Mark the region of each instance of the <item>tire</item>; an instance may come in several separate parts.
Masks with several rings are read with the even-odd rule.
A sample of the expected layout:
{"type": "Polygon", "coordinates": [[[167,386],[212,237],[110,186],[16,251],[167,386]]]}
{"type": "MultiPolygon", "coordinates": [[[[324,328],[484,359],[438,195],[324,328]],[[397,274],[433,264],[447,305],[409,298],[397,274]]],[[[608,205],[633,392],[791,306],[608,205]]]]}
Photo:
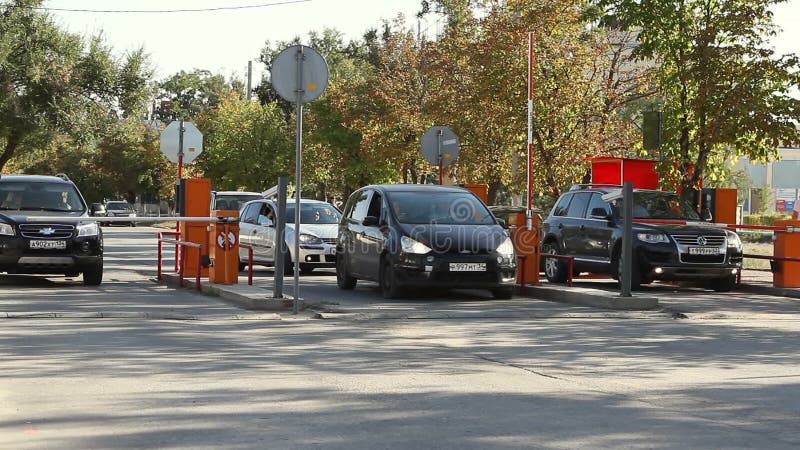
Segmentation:
{"type": "MultiPolygon", "coordinates": [[[[552,283],[563,283],[567,281],[567,264],[560,259],[544,257],[544,270],[547,280],[552,283]]],[[[556,246],[554,242],[547,242],[542,247],[542,255],[551,254],[559,254],[556,246]]]]}
{"type": "Polygon", "coordinates": [[[379,282],[383,298],[388,299],[395,299],[400,297],[400,291],[395,280],[394,273],[390,263],[385,258],[382,262],[379,282]]]}
{"type": "Polygon", "coordinates": [[[294,274],[294,269],[289,250],[287,252],[284,257],[284,263],[283,274],[286,276],[293,276],[294,274]]]}
{"type": "Polygon", "coordinates": [[[514,288],[509,286],[510,287],[503,287],[491,289],[491,293],[492,293],[494,298],[502,300],[511,299],[513,295],[514,288]]]}
{"type": "Polygon", "coordinates": [[[336,264],[336,271],[337,285],[340,289],[345,290],[350,290],[354,289],[357,283],[357,279],[351,276],[347,268],[346,260],[344,255],[337,253],[336,264]]]}
{"type": "MultiPolygon", "coordinates": [[[[643,282],[641,275],[641,268],[634,256],[631,266],[631,290],[635,290],[640,289],[643,282]]],[[[616,277],[620,289],[622,285],[620,276],[622,268],[620,262],[621,257],[617,251],[612,261],[612,270],[616,277]]]]}
{"type": "Polygon", "coordinates": [[[718,292],[728,292],[732,290],[736,287],[737,277],[735,276],[727,276],[714,280],[711,284],[712,289],[718,292]]]}
{"type": "Polygon", "coordinates": [[[245,270],[248,266],[248,264],[240,261],[238,264],[239,272],[241,272],[245,270]]]}
{"type": "Polygon", "coordinates": [[[83,271],[83,284],[89,286],[97,286],[101,284],[103,276],[103,265],[102,261],[93,267],[89,269],[83,271]]]}
{"type": "Polygon", "coordinates": [[[314,267],[313,265],[301,263],[299,269],[301,274],[305,275],[310,274],[314,271],[314,267]]]}

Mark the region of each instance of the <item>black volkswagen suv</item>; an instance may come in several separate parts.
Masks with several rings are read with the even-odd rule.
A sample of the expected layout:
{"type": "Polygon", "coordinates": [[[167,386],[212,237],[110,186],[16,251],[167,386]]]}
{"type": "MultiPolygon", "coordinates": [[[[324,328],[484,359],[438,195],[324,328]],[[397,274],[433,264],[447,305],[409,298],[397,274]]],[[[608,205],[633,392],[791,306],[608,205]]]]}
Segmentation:
{"type": "MultiPolygon", "coordinates": [[[[703,221],[697,211],[672,192],[634,189],[632,288],[658,280],[705,280],[707,286],[718,291],[729,291],[735,286],[737,274],[742,264],[742,243],[736,233],[703,221]],[[637,218],[645,222],[649,219],[651,223],[636,222],[637,218]]],[[[542,253],[573,256],[574,272],[606,273],[618,279],[622,237],[622,202],[619,188],[590,187],[573,189],[561,196],[543,225],[542,253]]],[[[567,263],[562,259],[544,258],[544,272],[550,282],[564,282],[567,277],[567,263]]]]}
{"type": "Polygon", "coordinates": [[[399,297],[405,288],[444,288],[489,289],[496,298],[508,299],[512,296],[516,278],[516,264],[513,244],[498,220],[475,194],[460,187],[429,185],[398,184],[366,186],[354,192],[347,201],[339,227],[336,249],[336,263],[337,283],[341,289],[353,289],[359,279],[378,282],[385,298],[399,297]]]}
{"type": "Polygon", "coordinates": [[[73,277],[82,272],[84,285],[101,285],[103,274],[103,242],[100,228],[96,222],[90,219],[86,203],[75,184],[65,176],[11,175],[0,175],[0,271],[12,274],[55,274],[73,277]],[[30,217],[38,217],[38,220],[30,221],[30,217]],[[70,220],[58,220],[59,216],[70,220]]]}

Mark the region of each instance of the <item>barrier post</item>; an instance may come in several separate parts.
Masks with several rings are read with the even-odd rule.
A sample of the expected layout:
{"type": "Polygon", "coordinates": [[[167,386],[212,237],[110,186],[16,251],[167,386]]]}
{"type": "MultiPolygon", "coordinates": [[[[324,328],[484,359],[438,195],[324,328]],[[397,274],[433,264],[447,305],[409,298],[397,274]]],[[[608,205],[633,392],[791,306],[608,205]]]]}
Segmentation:
{"type": "Polygon", "coordinates": [[[792,260],[796,258],[800,258],[800,220],[776,220],[774,225],[785,227],[785,230],[775,230],[774,249],[773,254],[779,269],[773,272],[773,286],[785,288],[796,288],[800,287],[800,263],[792,260]]]}

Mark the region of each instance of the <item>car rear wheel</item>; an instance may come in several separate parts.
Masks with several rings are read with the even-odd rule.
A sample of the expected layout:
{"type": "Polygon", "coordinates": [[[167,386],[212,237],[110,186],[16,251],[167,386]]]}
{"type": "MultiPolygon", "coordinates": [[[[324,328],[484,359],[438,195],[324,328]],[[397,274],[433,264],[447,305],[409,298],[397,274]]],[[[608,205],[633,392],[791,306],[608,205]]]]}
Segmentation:
{"type": "MultiPolygon", "coordinates": [[[[631,289],[634,290],[641,288],[641,284],[648,284],[649,282],[643,282],[641,275],[641,268],[634,257],[634,259],[631,265],[631,289]]],[[[616,275],[619,286],[621,287],[621,281],[622,269],[620,256],[617,254],[612,261],[612,269],[614,274],[616,275]]]]}
{"type": "MultiPolygon", "coordinates": [[[[546,277],[550,283],[564,283],[567,279],[567,265],[561,259],[544,257],[544,269],[546,277]]],[[[551,242],[543,244],[542,251],[543,255],[551,254],[552,255],[559,255],[558,250],[555,243],[551,242]]]]}
{"type": "Polygon", "coordinates": [[[294,269],[290,254],[291,253],[287,251],[287,252],[284,257],[284,263],[283,272],[285,276],[290,276],[294,274],[294,269]]]}
{"type": "Polygon", "coordinates": [[[314,266],[309,264],[305,264],[301,263],[300,266],[300,273],[306,275],[312,273],[314,269],[314,266]]]}
{"type": "Polygon", "coordinates": [[[350,290],[354,289],[357,283],[357,279],[351,276],[348,270],[347,266],[347,262],[345,259],[345,255],[337,253],[336,264],[336,268],[337,286],[341,289],[346,290],[350,290]]]}
{"type": "Polygon", "coordinates": [[[384,260],[381,267],[380,285],[383,298],[390,299],[394,299],[400,297],[400,291],[395,280],[394,272],[390,263],[386,260],[384,260]]]}
{"type": "Polygon", "coordinates": [[[91,286],[97,286],[101,284],[103,276],[103,265],[102,261],[91,268],[83,271],[83,281],[84,285],[91,286]]]}

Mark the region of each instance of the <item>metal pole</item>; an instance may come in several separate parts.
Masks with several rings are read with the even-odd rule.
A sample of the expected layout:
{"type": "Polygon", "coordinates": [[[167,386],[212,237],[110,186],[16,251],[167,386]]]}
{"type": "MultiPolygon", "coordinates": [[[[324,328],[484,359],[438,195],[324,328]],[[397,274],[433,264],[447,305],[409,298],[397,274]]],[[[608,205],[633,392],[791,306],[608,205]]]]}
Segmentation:
{"type": "Polygon", "coordinates": [[[274,298],[283,298],[284,259],[284,256],[288,250],[285,240],[285,218],[288,178],[282,175],[278,180],[277,204],[278,208],[276,215],[276,233],[275,262],[274,285],[275,287],[274,298]]]}
{"type": "Polygon", "coordinates": [[[302,46],[298,46],[298,50],[296,55],[297,67],[296,100],[296,120],[297,124],[296,133],[296,172],[295,176],[296,184],[295,224],[294,237],[294,253],[296,260],[293,267],[294,271],[294,287],[293,314],[299,313],[299,279],[300,247],[299,243],[300,225],[301,189],[302,143],[302,113],[303,107],[302,100],[304,91],[303,88],[303,62],[305,57],[302,46]]]}
{"type": "Polygon", "coordinates": [[[252,75],[252,60],[248,60],[247,79],[247,90],[245,98],[249,101],[251,98],[252,75]]]}
{"type": "Polygon", "coordinates": [[[631,297],[632,251],[632,245],[633,233],[632,229],[633,213],[633,188],[631,182],[625,182],[623,186],[623,216],[622,257],[620,262],[621,268],[619,275],[620,286],[621,290],[620,297],[631,297]]]}
{"type": "Polygon", "coordinates": [[[532,195],[533,147],[533,103],[534,81],[534,66],[535,56],[534,51],[535,35],[532,31],[529,35],[529,49],[528,72],[528,127],[527,176],[526,222],[526,228],[532,231],[532,216],[533,212],[532,199],[532,195]]]}
{"type": "Polygon", "coordinates": [[[438,169],[439,185],[443,185],[443,164],[441,150],[443,131],[442,129],[439,129],[437,135],[437,153],[438,169]]]}
{"type": "MultiPolygon", "coordinates": [[[[184,121],[180,120],[179,132],[178,159],[178,184],[183,178],[183,157],[184,159],[183,141],[185,128],[184,127],[184,121]]],[[[184,198],[178,200],[183,206],[185,211],[185,192],[181,192],[184,198]]],[[[179,234],[181,231],[181,222],[179,221],[176,225],[176,230],[179,234]]]]}

